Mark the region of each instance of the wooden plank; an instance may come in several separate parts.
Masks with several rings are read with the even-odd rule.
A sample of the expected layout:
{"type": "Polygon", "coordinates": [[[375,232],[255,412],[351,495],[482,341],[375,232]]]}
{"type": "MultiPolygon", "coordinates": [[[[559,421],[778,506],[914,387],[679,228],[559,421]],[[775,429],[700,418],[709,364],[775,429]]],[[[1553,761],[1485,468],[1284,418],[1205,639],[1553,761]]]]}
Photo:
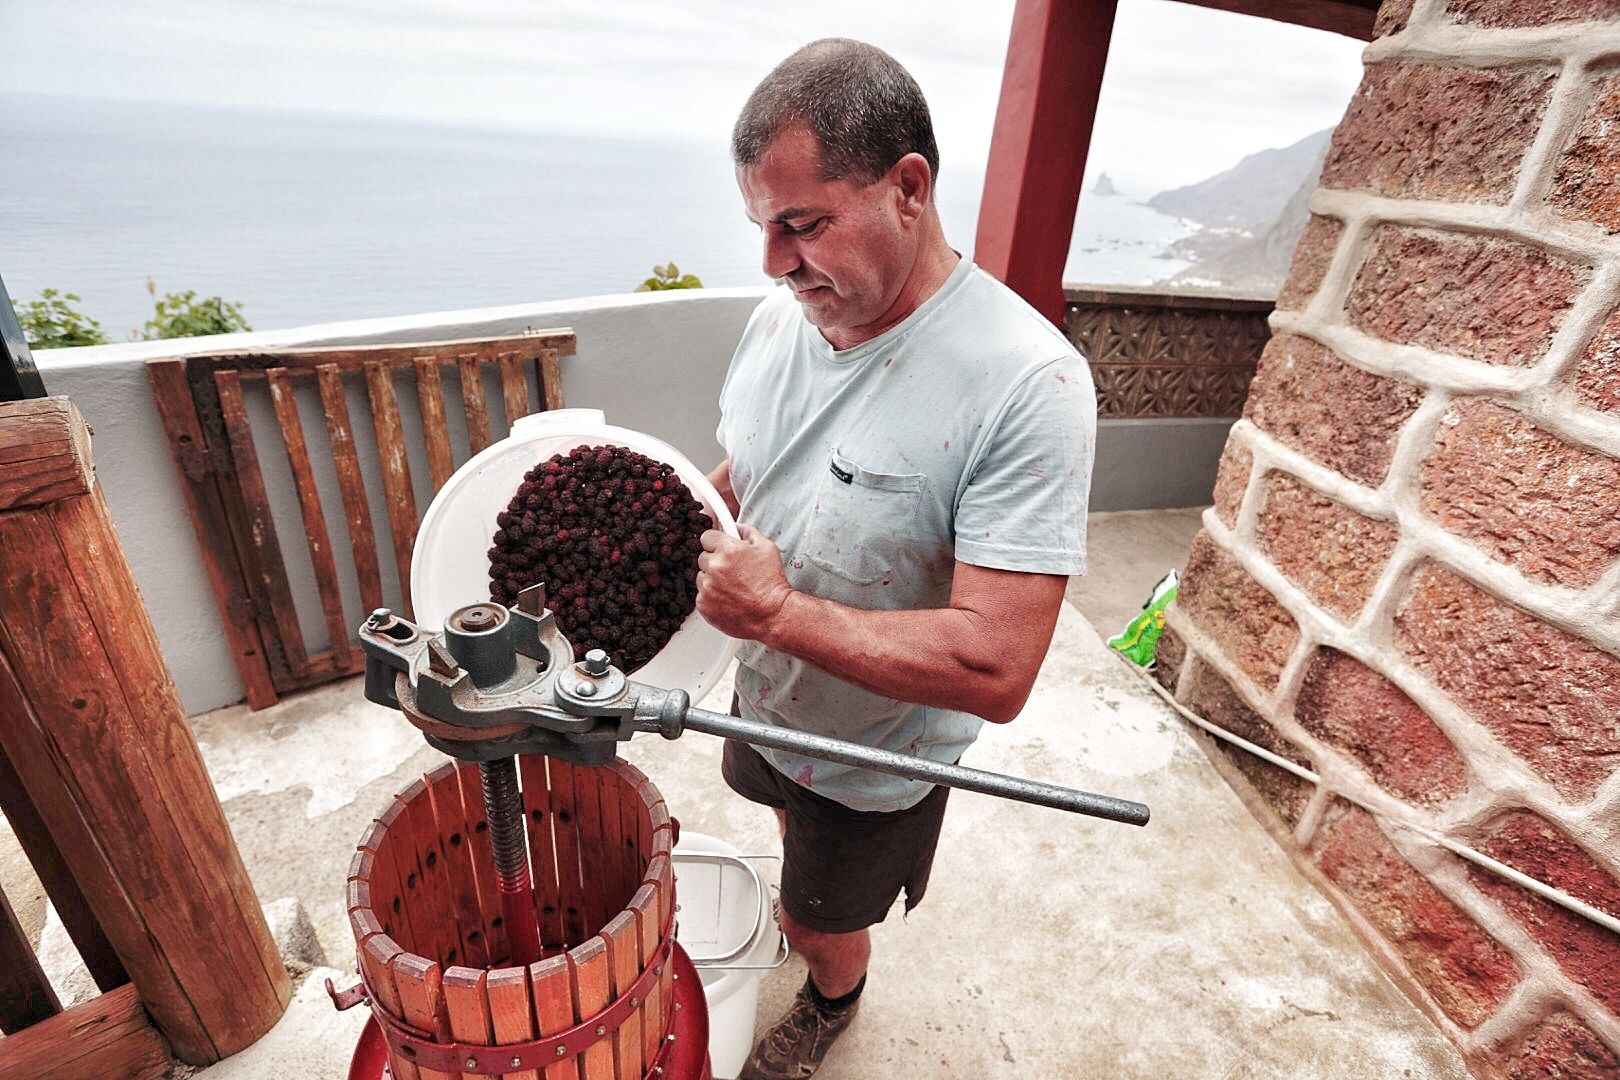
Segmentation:
{"type": "Polygon", "coordinates": [[[549,784],[547,773],[547,758],[538,754],[528,754],[518,757],[522,794],[531,855],[531,877],[533,884],[537,918],[543,947],[554,947],[566,943],[560,906],[549,784]]]}
{"type": "Polygon", "coordinates": [[[442,383],[439,364],[433,357],[425,356],[414,360],[415,382],[426,447],[432,490],[437,492],[455,471],[443,398],[442,383]]]}
{"type": "MultiPolygon", "coordinates": [[[[356,935],[358,965],[367,985],[378,1002],[389,1015],[400,1018],[404,1016],[393,966],[394,960],[404,952],[395,940],[378,930],[376,922],[370,913],[351,914],[351,921],[356,935]]],[[[396,1080],[419,1080],[420,1074],[414,1064],[390,1053],[390,1066],[396,1080]]]]}
{"type": "MultiPolygon", "coordinates": [[[[611,971],[606,942],[601,937],[593,937],[568,952],[572,975],[575,1021],[580,1022],[592,1018],[608,1005],[611,995],[611,971]]],[[[613,1041],[603,1038],[577,1057],[577,1068],[581,1080],[616,1080],[613,1041]]]]}
{"type": "Polygon", "coordinates": [[[460,963],[477,968],[490,967],[485,926],[479,898],[475,873],[471,863],[471,845],[468,841],[469,826],[462,801],[456,763],[447,762],[428,773],[428,792],[441,841],[440,850],[444,858],[450,902],[461,947],[460,963]]]}
{"type": "Polygon", "coordinates": [[[366,364],[365,371],[389,517],[391,538],[402,596],[402,609],[410,616],[410,563],[418,519],[406,448],[390,369],[379,362],[366,364]]]}
{"type": "Polygon", "coordinates": [[[348,405],[341,372],[335,364],[325,364],[315,368],[333,461],[345,509],[347,526],[362,606],[368,612],[383,605],[377,544],[363,477],[354,443],[348,405]]]}
{"type": "Polygon", "coordinates": [[[488,956],[493,960],[506,957],[509,952],[508,936],[500,921],[502,917],[501,901],[494,870],[492,842],[488,830],[488,823],[479,768],[476,763],[462,763],[458,768],[463,804],[469,823],[469,837],[472,848],[471,856],[478,887],[481,911],[486,929],[485,940],[488,956]]]}
{"type": "Polygon", "coordinates": [[[103,992],[129,982],[129,977],[96,920],[83,891],[74,878],[57,844],[4,752],[0,750],[0,809],[62,922],[88,972],[103,992]]]}
{"type": "MultiPolygon", "coordinates": [[[[541,1036],[555,1035],[572,1027],[575,1022],[569,960],[566,954],[560,954],[530,965],[529,974],[538,1029],[541,1036]]],[[[544,1075],[545,1080],[580,1080],[576,1060],[568,1058],[546,1068],[544,1075]]]]}
{"type": "Polygon", "coordinates": [[[576,778],[580,772],[588,772],[553,757],[548,762],[553,820],[553,832],[558,870],[558,901],[562,911],[565,939],[571,947],[585,942],[601,924],[595,924],[587,931],[586,893],[582,883],[580,854],[581,842],[577,813],[576,778]]]}
{"type": "MultiPolygon", "coordinates": [[[[439,964],[412,953],[402,953],[392,959],[390,968],[393,973],[403,1016],[406,1022],[432,1035],[436,1041],[448,1041],[449,1029],[442,992],[442,972],[439,964]]],[[[420,1080],[459,1080],[459,1075],[418,1067],[420,1080]]]]}
{"type": "Polygon", "coordinates": [[[272,402],[293,478],[313,571],[329,636],[329,649],[335,664],[345,667],[353,665],[349,626],[343,611],[340,584],[319,490],[316,483],[296,399],[292,373],[284,369],[270,369],[267,378],[272,402]]]}
{"type": "MultiPolygon", "coordinates": [[[[658,949],[662,925],[658,891],[654,884],[644,884],[636,892],[627,909],[635,918],[639,953],[639,970],[645,971],[658,949]]],[[[644,1063],[652,1063],[669,1025],[669,1014],[665,1007],[660,986],[655,981],[648,990],[646,1002],[641,1014],[641,1033],[644,1063]]]]}
{"type": "Polygon", "coordinates": [[[10,1080],[154,1080],[165,1075],[171,1065],[168,1048],[146,1012],[133,985],[127,985],[102,994],[15,1035],[0,1040],[0,1075],[10,1080]]]}
{"type": "MultiPolygon", "coordinates": [[[[453,966],[445,970],[442,982],[442,990],[451,1034],[456,1041],[479,1045],[492,1045],[490,1000],[486,993],[486,972],[466,966],[453,966]]],[[[484,1074],[461,1073],[462,1080],[484,1080],[484,1074]]]]}
{"type": "Polygon", "coordinates": [[[475,455],[488,447],[492,441],[490,424],[484,398],[481,366],[475,353],[457,357],[470,450],[475,455]]]}
{"type": "Polygon", "coordinates": [[[624,909],[637,885],[623,859],[622,807],[626,798],[634,798],[634,792],[627,789],[615,770],[610,767],[593,770],[598,780],[601,821],[599,839],[597,845],[603,881],[602,893],[604,898],[603,921],[624,909]]]}
{"type": "MultiPolygon", "coordinates": [[[[609,920],[600,936],[608,946],[613,998],[626,996],[639,973],[640,942],[636,918],[632,912],[625,909],[609,920]]],[[[612,1035],[617,1080],[638,1080],[643,1075],[641,1013],[646,1008],[644,1002],[612,1035]]]]}
{"type": "Polygon", "coordinates": [[[198,1064],[216,1061],[255,1040],[278,1019],[291,993],[289,982],[192,735],[99,490],[43,508],[0,513],[0,550],[30,552],[28,560],[0,560],[0,716],[0,742],[146,1005],[185,1061],[198,1064]]]}
{"type": "Polygon", "coordinates": [[[599,933],[610,917],[622,907],[621,898],[615,897],[607,872],[606,829],[601,806],[603,770],[592,768],[574,769],[575,803],[578,826],[578,836],[582,894],[587,933],[599,933]]]}
{"type": "Polygon", "coordinates": [[[234,463],[234,473],[244,502],[249,530],[260,569],[259,590],[266,598],[280,643],[294,678],[304,679],[308,673],[308,658],[285,568],[268,496],[259,464],[238,376],[234,371],[215,372],[223,419],[234,463]]]}
{"type": "Polygon", "coordinates": [[[538,350],[553,349],[561,356],[575,355],[576,337],[570,328],[552,328],[522,335],[454,340],[445,342],[380,345],[320,346],[266,350],[238,350],[193,357],[212,367],[226,366],[239,370],[245,378],[253,378],[272,366],[308,370],[327,363],[334,363],[344,372],[359,371],[374,363],[392,367],[409,366],[418,356],[430,356],[446,364],[463,354],[474,354],[482,361],[492,361],[515,347],[533,353],[538,350]]]}
{"type": "Polygon", "coordinates": [[[560,370],[560,356],[570,354],[571,349],[566,353],[556,347],[543,347],[540,352],[539,370],[543,401],[547,410],[552,410],[565,408],[560,370]]]}
{"type": "Polygon", "coordinates": [[[0,1032],[10,1035],[61,1013],[61,1005],[4,891],[0,888],[0,1032]]]}
{"type": "Polygon", "coordinates": [[[26,400],[7,407],[7,422],[0,430],[0,510],[53,503],[61,499],[88,494],[93,483],[88,429],[72,402],[64,396],[26,400]]]}
{"type": "MultiPolygon", "coordinates": [[[[489,1012],[494,1031],[496,1044],[518,1043],[532,1040],[536,1035],[531,1007],[528,972],[526,967],[504,967],[489,972],[487,984],[489,1012]]],[[[502,1073],[508,1080],[540,1080],[539,1071],[530,1069],[502,1073]]]]}
{"type": "MultiPolygon", "coordinates": [[[[666,851],[654,855],[648,866],[646,880],[657,889],[659,909],[659,934],[668,925],[670,914],[676,903],[676,884],[674,880],[672,858],[666,851]]],[[[658,979],[659,993],[667,1011],[673,1009],[673,964],[667,961],[662,966],[662,971],[658,979]]]]}
{"type": "Polygon", "coordinates": [[[181,488],[217,608],[223,615],[227,640],[250,707],[259,710],[278,700],[257,625],[245,603],[249,594],[242,564],[231,541],[231,531],[197,415],[184,364],[178,360],[149,361],[146,368],[158,411],[181,481],[181,488]]]}
{"type": "Polygon", "coordinates": [[[404,808],[393,830],[399,830],[394,838],[405,845],[399,852],[399,863],[406,890],[405,903],[411,906],[417,936],[412,950],[437,963],[447,963],[452,950],[457,950],[456,933],[453,920],[447,919],[448,901],[435,841],[431,800],[426,796],[426,784],[419,778],[395,795],[395,800],[404,808]]]}
{"type": "Polygon", "coordinates": [[[528,415],[531,411],[527,380],[522,362],[517,353],[501,353],[498,358],[504,408],[508,430],[522,417],[528,415]]]}

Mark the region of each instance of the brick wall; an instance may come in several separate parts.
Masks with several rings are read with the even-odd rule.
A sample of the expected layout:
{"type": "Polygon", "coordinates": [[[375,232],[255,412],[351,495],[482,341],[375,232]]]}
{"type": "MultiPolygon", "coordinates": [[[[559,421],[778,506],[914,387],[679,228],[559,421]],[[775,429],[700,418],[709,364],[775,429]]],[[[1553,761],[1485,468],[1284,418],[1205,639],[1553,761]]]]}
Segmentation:
{"type": "Polygon", "coordinates": [[[1320,776],[1318,785],[1232,746],[1210,743],[1212,757],[1263,820],[1349,915],[1377,954],[1485,1076],[1620,1077],[1620,935],[1458,857],[1406,825],[1450,837],[1620,918],[1620,0],[1390,0],[1380,15],[1363,82],[1339,124],[1241,421],[1234,427],[1161,652],[1160,679],[1199,714],[1320,776]]]}

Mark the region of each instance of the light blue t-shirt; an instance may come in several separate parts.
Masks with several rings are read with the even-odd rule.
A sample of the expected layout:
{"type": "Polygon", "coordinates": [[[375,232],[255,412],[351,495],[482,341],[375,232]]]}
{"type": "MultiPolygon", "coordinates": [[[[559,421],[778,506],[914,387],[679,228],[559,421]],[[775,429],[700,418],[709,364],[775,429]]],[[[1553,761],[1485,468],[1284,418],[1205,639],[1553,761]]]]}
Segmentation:
{"type": "MultiPolygon", "coordinates": [[[[941,288],[903,322],[871,341],[837,352],[804,317],[789,288],[776,289],[757,307],[740,341],[722,391],[718,439],[728,454],[740,515],[780,547],[788,580],[795,589],[861,609],[919,609],[948,607],[955,561],[1022,572],[1070,575],[1084,571],[1086,514],[1094,450],[1097,405],[1087,363],[1057,329],[1013,292],[963,258],[941,288]]],[[[788,654],[744,641],[735,685],[744,717],[946,762],[955,761],[974,740],[984,722],[972,714],[908,703],[867,691],[788,654]]],[[[921,801],[931,785],[775,750],[760,751],[774,767],[803,786],[859,811],[898,810],[921,801]]]]}

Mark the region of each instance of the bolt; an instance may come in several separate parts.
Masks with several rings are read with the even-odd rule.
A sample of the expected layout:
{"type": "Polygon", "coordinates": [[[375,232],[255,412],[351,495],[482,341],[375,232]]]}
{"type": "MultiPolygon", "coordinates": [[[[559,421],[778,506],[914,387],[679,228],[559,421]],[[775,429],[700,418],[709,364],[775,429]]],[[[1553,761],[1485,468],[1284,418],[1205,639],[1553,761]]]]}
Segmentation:
{"type": "Polygon", "coordinates": [[[598,1037],[605,1036],[607,1032],[605,1025],[598,1025],[595,1029],[595,1033],[598,1037]]]}
{"type": "Polygon", "coordinates": [[[476,1057],[469,1057],[466,1061],[466,1067],[470,1070],[477,1068],[477,1061],[476,1057]]]}
{"type": "Polygon", "coordinates": [[[589,675],[598,676],[606,674],[609,668],[609,656],[603,649],[590,649],[586,654],[584,660],[584,669],[589,675]]]}
{"type": "Polygon", "coordinates": [[[366,622],[367,627],[374,630],[389,622],[393,618],[391,610],[385,607],[379,607],[371,612],[366,622]]]}
{"type": "Polygon", "coordinates": [[[514,1068],[519,1067],[522,1063],[522,1059],[515,1056],[510,1059],[510,1063],[514,1068]]]}
{"type": "Polygon", "coordinates": [[[590,697],[594,696],[596,689],[594,685],[590,683],[582,681],[575,686],[574,690],[577,695],[581,697],[590,697]]]}
{"type": "Polygon", "coordinates": [[[563,1045],[558,1045],[556,1048],[556,1056],[561,1057],[567,1055],[567,1048],[563,1045]]]}
{"type": "Polygon", "coordinates": [[[632,1009],[638,1008],[640,1005],[639,997],[633,995],[631,998],[631,1005],[632,1009]]]}
{"type": "Polygon", "coordinates": [[[676,1037],[673,1033],[666,1036],[666,1041],[670,1043],[674,1043],[676,1041],[676,1037]]]}

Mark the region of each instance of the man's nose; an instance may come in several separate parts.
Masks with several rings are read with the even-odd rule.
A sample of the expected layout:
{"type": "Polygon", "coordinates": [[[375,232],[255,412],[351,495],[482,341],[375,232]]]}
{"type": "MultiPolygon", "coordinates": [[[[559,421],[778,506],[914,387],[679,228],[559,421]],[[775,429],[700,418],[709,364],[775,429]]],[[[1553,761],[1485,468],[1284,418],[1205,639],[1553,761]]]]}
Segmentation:
{"type": "Polygon", "coordinates": [[[766,276],[773,279],[783,278],[799,268],[800,260],[797,251],[797,241],[793,238],[767,229],[764,235],[764,246],[763,269],[766,276]]]}

